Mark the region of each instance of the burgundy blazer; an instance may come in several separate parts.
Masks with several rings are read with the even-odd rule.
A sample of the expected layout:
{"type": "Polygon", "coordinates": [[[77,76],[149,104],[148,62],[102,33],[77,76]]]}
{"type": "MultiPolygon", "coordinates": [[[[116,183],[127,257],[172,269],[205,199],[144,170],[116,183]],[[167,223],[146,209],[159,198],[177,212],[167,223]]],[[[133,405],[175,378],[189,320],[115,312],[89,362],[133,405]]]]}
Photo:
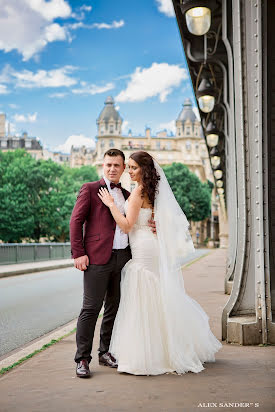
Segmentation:
{"type": "MultiPolygon", "coordinates": [[[[111,256],[116,224],[108,207],[102,202],[98,196],[99,187],[107,187],[103,177],[100,181],[85,183],[80,190],[70,220],[70,236],[72,257],[76,258],[84,255],[88,255],[90,263],[99,265],[106,264],[109,260],[111,256]]],[[[127,190],[122,188],[122,192],[126,200],[130,194],[127,190]]]]}

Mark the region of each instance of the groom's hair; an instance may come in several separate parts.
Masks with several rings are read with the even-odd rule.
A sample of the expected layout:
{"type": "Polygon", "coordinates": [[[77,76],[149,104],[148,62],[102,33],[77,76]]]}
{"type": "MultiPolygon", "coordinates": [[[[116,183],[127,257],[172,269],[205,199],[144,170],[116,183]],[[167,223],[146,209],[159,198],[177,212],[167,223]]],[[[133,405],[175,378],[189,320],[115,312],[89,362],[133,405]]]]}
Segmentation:
{"type": "Polygon", "coordinates": [[[110,149],[105,152],[104,157],[104,159],[106,155],[113,157],[117,156],[121,156],[123,160],[124,164],[125,162],[125,156],[123,152],[121,150],[117,149],[110,149]]]}

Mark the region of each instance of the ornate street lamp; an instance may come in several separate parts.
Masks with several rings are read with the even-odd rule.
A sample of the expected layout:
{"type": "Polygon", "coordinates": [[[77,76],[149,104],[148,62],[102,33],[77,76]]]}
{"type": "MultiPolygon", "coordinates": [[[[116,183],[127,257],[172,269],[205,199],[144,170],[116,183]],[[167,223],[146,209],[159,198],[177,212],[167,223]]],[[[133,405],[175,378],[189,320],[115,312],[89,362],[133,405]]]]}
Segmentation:
{"type": "Polygon", "coordinates": [[[210,154],[211,166],[212,164],[213,169],[217,169],[220,164],[221,160],[219,151],[216,146],[212,148],[209,154],[210,154]]]}
{"type": "Polygon", "coordinates": [[[209,8],[203,7],[196,7],[191,9],[190,9],[186,12],[185,16],[186,18],[186,22],[188,29],[192,34],[200,36],[205,34],[209,31],[211,24],[211,11],[209,8]]]}
{"type": "Polygon", "coordinates": [[[215,105],[215,98],[217,93],[216,92],[212,84],[208,78],[203,78],[201,81],[199,86],[196,92],[196,97],[197,97],[200,109],[205,113],[208,113],[212,111],[215,105]]]}
{"type": "Polygon", "coordinates": [[[214,175],[217,180],[222,178],[223,174],[222,170],[219,169],[214,171],[214,175]]]}
{"type": "Polygon", "coordinates": [[[207,8],[204,0],[182,0],[180,7],[183,15],[185,15],[186,22],[189,32],[195,35],[200,36],[205,34],[209,31],[211,24],[211,11],[214,7],[215,1],[211,0],[207,0],[207,8]]]}
{"type": "Polygon", "coordinates": [[[205,131],[207,143],[208,147],[212,147],[210,148],[217,146],[219,139],[219,135],[218,133],[219,131],[216,126],[214,122],[210,121],[207,126],[205,131]]]}
{"type": "Polygon", "coordinates": [[[215,156],[211,157],[211,164],[213,168],[217,168],[220,164],[220,157],[218,156],[215,156]]]}

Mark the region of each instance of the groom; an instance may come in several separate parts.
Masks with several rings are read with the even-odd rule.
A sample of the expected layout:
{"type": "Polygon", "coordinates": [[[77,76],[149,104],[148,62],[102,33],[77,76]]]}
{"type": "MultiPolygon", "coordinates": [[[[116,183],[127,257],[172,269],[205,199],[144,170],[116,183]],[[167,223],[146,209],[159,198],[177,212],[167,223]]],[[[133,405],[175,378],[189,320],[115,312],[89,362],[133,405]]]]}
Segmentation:
{"type": "MultiPolygon", "coordinates": [[[[114,220],[109,210],[98,197],[98,192],[101,187],[107,188],[114,199],[116,205],[123,214],[124,212],[124,204],[130,193],[121,187],[119,180],[125,168],[125,157],[123,152],[117,149],[109,149],[104,155],[103,171],[104,175],[102,179],[96,182],[85,183],[81,188],[70,219],[70,229],[71,249],[75,267],[84,272],[84,286],[83,305],[78,319],[76,337],[77,350],[75,355],[76,369],[76,376],[83,378],[91,377],[89,366],[90,361],[95,327],[98,316],[104,301],[104,313],[100,331],[99,364],[115,368],[117,367],[116,359],[108,352],[114,322],[120,299],[120,283],[121,271],[123,267],[131,257],[131,253],[128,240],[128,235],[122,232],[114,220]]],[[[155,232],[155,222],[149,222],[151,227],[155,232]]]]}

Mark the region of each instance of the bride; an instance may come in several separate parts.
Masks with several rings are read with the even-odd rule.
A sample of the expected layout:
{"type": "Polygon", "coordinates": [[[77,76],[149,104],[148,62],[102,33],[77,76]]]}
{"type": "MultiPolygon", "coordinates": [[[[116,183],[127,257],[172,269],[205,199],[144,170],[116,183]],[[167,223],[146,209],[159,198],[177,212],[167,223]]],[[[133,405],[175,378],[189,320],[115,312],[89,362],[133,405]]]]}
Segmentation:
{"type": "Polygon", "coordinates": [[[104,204],[108,206],[115,220],[123,232],[128,233],[133,258],[123,267],[121,282],[121,301],[115,321],[109,350],[116,358],[119,372],[125,372],[136,375],[155,375],[172,372],[183,373],[190,371],[197,373],[204,369],[203,362],[215,362],[214,354],[223,346],[210,329],[207,315],[199,304],[186,294],[181,268],[184,258],[194,252],[194,246],[189,231],[189,223],[175,198],[163,171],[156,161],[146,152],[140,151],[132,154],[129,160],[129,173],[132,180],[138,183],[125,204],[125,216],[120,213],[107,189],[102,188],[98,195],[104,204]],[[148,224],[149,218],[154,218],[156,225],[156,235],[152,232],[148,224]]]}

